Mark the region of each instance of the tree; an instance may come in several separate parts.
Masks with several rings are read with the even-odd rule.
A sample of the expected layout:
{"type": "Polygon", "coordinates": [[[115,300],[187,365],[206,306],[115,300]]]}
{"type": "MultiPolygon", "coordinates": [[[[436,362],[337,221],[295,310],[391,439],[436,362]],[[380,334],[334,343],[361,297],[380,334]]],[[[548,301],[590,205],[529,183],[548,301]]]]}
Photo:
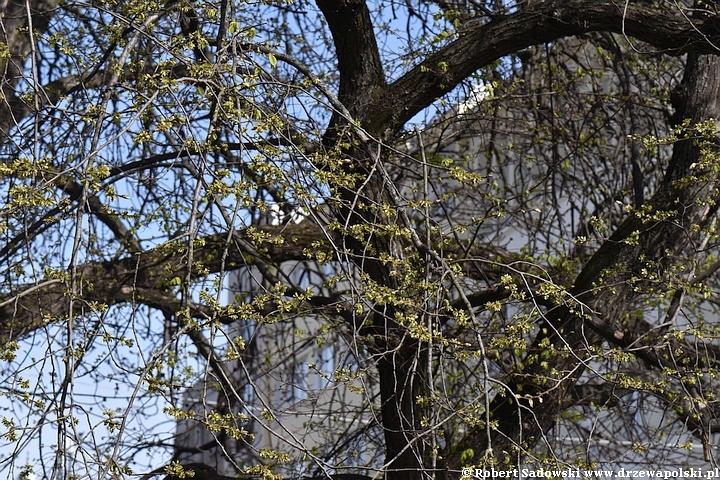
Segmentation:
{"type": "MultiPolygon", "coordinates": [[[[7,1],[2,16],[1,190],[6,198],[0,219],[3,289],[0,298],[4,406],[4,469],[12,476],[34,470],[47,478],[123,478],[170,463],[177,421],[201,422],[238,473],[271,476],[273,468],[297,459],[294,472],[318,477],[325,472],[379,474],[389,479],[458,477],[463,468],[587,467],[630,445],[627,463],[672,464],[674,446],[694,436],[703,445],[705,461],[715,464],[711,435],[717,431],[717,221],[717,121],[720,117],[717,2],[617,3],[593,0],[494,2],[315,0],[251,2],[59,2],[7,1]],[[256,412],[247,397],[260,376],[273,376],[298,392],[332,398],[305,428],[315,436],[312,447],[281,422],[287,405],[266,397],[256,412]],[[297,349],[331,344],[346,353],[330,374],[296,358],[297,349]],[[277,451],[258,450],[246,426],[254,421],[285,442],[277,451]],[[354,470],[341,468],[361,444],[379,449],[354,470]],[[247,328],[277,333],[277,345],[272,350],[247,328]],[[303,381],[312,368],[327,383],[316,393],[303,381]],[[635,421],[650,409],[665,413],[654,427],[635,421]],[[256,280],[252,292],[232,283],[238,274],[256,280]],[[281,379],[285,365],[300,365],[299,377],[281,379]],[[188,392],[195,391],[203,409],[188,409],[188,392]],[[633,429],[621,437],[617,417],[633,429]],[[339,391],[358,395],[351,403],[339,391]]],[[[182,478],[184,468],[173,462],[166,473],[182,478]]]]}

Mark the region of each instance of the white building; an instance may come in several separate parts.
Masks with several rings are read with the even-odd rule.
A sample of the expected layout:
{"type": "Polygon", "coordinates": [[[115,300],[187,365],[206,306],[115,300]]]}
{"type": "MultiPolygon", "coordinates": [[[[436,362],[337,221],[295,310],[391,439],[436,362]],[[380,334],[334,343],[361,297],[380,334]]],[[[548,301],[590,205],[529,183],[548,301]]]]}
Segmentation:
{"type": "MultiPolygon", "coordinates": [[[[239,358],[227,363],[241,401],[226,391],[209,375],[198,383],[185,399],[183,409],[195,411],[202,420],[179,421],[176,442],[176,459],[184,463],[198,462],[207,464],[230,476],[239,469],[263,464],[272,466],[274,472],[293,477],[329,472],[362,473],[362,468],[373,464],[377,449],[372,447],[372,436],[378,432],[374,427],[375,389],[371,373],[358,361],[357,346],[342,319],[333,314],[333,306],[328,306],[328,314],[308,316],[292,308],[278,316],[270,314],[267,321],[253,319],[241,320],[229,328],[228,338],[241,337],[243,345],[239,358]],[[222,430],[213,432],[204,425],[213,423],[211,411],[228,411],[228,406],[244,416],[237,420],[236,427],[245,429],[249,433],[239,440],[228,438],[222,430]]],[[[311,262],[286,262],[273,274],[282,279],[282,283],[303,291],[307,289],[324,295],[337,294],[349,286],[332,278],[337,273],[330,267],[311,262]]],[[[256,302],[267,290],[275,288],[253,267],[238,271],[232,282],[231,291],[236,292],[235,303],[256,302]]],[[[276,305],[267,307],[271,312],[276,305]]]]}

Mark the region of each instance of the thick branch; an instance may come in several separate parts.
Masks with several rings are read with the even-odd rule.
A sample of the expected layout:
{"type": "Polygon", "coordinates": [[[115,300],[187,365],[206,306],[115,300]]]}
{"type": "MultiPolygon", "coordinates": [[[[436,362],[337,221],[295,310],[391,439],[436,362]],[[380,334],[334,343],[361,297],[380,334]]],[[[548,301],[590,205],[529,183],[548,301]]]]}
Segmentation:
{"type": "Polygon", "coordinates": [[[718,53],[715,45],[720,44],[720,32],[717,17],[709,17],[692,25],[687,17],[669,14],[644,2],[618,2],[589,0],[555,0],[536,3],[531,7],[495,19],[488,23],[465,24],[457,39],[435,52],[385,89],[368,118],[368,130],[374,134],[399,131],[407,121],[438,98],[451,90],[478,69],[502,57],[519,51],[529,46],[550,42],[559,38],[596,31],[622,33],[646,42],[670,54],[678,55],[691,51],[702,53],[718,53]]]}
{"type": "MultiPolygon", "coordinates": [[[[195,264],[187,265],[187,245],[183,242],[165,244],[157,248],[113,261],[100,261],[87,263],[77,268],[83,286],[82,305],[98,302],[108,305],[130,302],[146,304],[159,307],[166,305],[167,296],[160,293],[170,291],[173,278],[186,278],[188,269],[192,269],[191,278],[198,278],[202,275],[245,267],[255,262],[269,261],[276,263],[291,260],[301,260],[306,258],[304,251],[316,240],[324,238],[319,226],[308,223],[297,225],[257,227],[271,236],[283,236],[284,241],[278,245],[271,241],[253,244],[251,232],[246,230],[235,234],[235,240],[228,243],[228,234],[219,234],[196,240],[194,251],[195,264]],[[238,245],[256,245],[251,251],[238,245]]],[[[70,297],[65,281],[58,279],[51,279],[39,285],[30,285],[15,292],[0,297],[0,341],[5,342],[23,335],[69,313],[70,297]]],[[[75,305],[80,305],[76,298],[75,305]]]]}
{"type": "Polygon", "coordinates": [[[364,0],[317,0],[317,4],[321,10],[327,21],[332,34],[336,50],[340,80],[339,99],[349,108],[351,115],[356,115],[359,110],[372,102],[376,89],[384,85],[384,75],[369,10],[364,0]]]}
{"type": "Polygon", "coordinates": [[[623,396],[633,393],[633,389],[619,387],[610,382],[598,384],[591,384],[587,383],[574,385],[569,392],[569,396],[565,398],[564,409],[570,408],[576,406],[597,406],[612,407],[618,405],[623,396]]]}
{"type": "Polygon", "coordinates": [[[50,18],[59,2],[55,0],[10,0],[3,3],[3,7],[0,32],[0,42],[6,45],[10,54],[9,58],[0,59],[0,71],[3,75],[0,79],[0,92],[2,96],[0,103],[0,139],[6,136],[19,120],[30,112],[30,107],[16,95],[15,88],[24,77],[23,70],[25,61],[32,50],[31,34],[44,33],[47,29],[50,18]],[[30,11],[32,18],[28,18],[28,11],[30,11]],[[31,21],[33,28],[28,28],[31,21]]]}
{"type": "MultiPolygon", "coordinates": [[[[87,197],[87,208],[104,224],[112,231],[116,239],[131,252],[140,252],[142,249],[139,243],[132,233],[117,216],[110,212],[107,207],[100,200],[96,195],[92,194],[87,197]]],[[[69,179],[59,187],[69,195],[72,200],[76,200],[82,198],[84,187],[75,181],[69,179]]]]}

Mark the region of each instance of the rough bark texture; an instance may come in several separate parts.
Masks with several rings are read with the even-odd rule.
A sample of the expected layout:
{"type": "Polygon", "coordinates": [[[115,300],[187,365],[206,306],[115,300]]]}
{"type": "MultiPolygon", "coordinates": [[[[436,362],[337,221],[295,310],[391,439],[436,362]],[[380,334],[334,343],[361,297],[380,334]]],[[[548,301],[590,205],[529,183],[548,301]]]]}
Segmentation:
{"type": "Polygon", "coordinates": [[[33,41],[30,35],[41,34],[46,30],[53,13],[59,2],[55,0],[5,0],[0,6],[2,14],[2,28],[0,32],[0,42],[6,44],[9,57],[0,59],[0,71],[2,75],[0,90],[3,98],[0,102],[0,142],[18,122],[30,114],[35,106],[27,103],[20,98],[20,94],[16,90],[17,85],[26,75],[25,65],[33,48],[33,41]],[[28,27],[31,23],[34,33],[28,33],[28,27]]]}

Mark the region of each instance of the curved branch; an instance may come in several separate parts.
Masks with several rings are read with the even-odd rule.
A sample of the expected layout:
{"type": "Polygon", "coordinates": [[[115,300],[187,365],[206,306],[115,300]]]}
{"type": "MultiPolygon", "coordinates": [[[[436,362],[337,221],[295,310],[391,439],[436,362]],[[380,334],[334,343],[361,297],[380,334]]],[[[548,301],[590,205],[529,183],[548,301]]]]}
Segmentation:
{"type": "MultiPolygon", "coordinates": [[[[202,275],[246,267],[250,264],[267,261],[275,263],[291,260],[306,260],[305,250],[323,235],[320,226],[308,223],[296,225],[256,227],[255,232],[259,230],[274,238],[281,236],[285,239],[279,244],[268,240],[256,245],[253,239],[253,231],[247,230],[235,233],[235,241],[229,245],[227,233],[213,235],[196,240],[194,251],[195,265],[187,265],[187,245],[183,242],[170,242],[154,249],[116,260],[91,262],[78,266],[77,270],[84,289],[81,302],[75,301],[75,305],[82,304],[81,309],[95,302],[110,305],[134,302],[160,307],[168,307],[168,295],[174,278],[185,278],[191,268],[191,279],[200,278],[198,265],[202,265],[202,275]]],[[[0,296],[0,341],[4,342],[21,337],[55,319],[67,315],[71,299],[65,279],[61,280],[49,279],[40,285],[28,285],[11,293],[0,296]]],[[[207,311],[197,310],[196,315],[208,314],[207,311]]]]}
{"type": "Polygon", "coordinates": [[[457,39],[436,51],[385,89],[366,118],[368,130],[374,134],[399,131],[407,121],[438,98],[451,90],[475,71],[506,55],[512,54],[532,45],[542,44],[563,37],[598,31],[621,33],[646,42],[672,55],[680,55],[687,52],[718,54],[715,44],[720,44],[720,32],[716,15],[692,23],[687,17],[669,14],[644,2],[623,3],[591,0],[553,0],[544,2],[538,2],[527,8],[495,19],[488,23],[465,24],[457,39]]]}

